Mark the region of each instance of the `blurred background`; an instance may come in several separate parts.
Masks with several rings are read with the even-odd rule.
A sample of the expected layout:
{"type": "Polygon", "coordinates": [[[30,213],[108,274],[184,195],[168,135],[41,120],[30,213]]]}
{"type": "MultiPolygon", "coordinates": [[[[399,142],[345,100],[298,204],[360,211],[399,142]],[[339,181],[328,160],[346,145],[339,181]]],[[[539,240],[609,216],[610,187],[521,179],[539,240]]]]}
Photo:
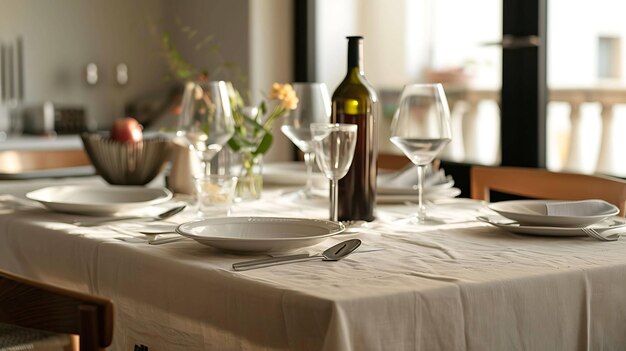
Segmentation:
{"type": "MultiPolygon", "coordinates": [[[[517,157],[524,166],[523,152],[540,153],[530,165],[586,173],[598,172],[626,177],[626,159],[618,152],[626,147],[626,138],[620,138],[619,131],[626,130],[626,86],[624,44],[626,29],[620,16],[626,11],[626,3],[608,0],[565,0],[525,1],[479,0],[469,2],[446,0],[266,0],[262,1],[240,0],[92,0],[0,0],[0,129],[10,138],[15,135],[74,134],[83,130],[107,130],[114,119],[131,114],[152,131],[175,126],[182,82],[193,77],[186,76],[179,58],[190,66],[193,74],[206,70],[210,79],[228,79],[255,104],[273,82],[304,80],[326,82],[331,93],[345,75],[346,35],[362,34],[365,38],[365,74],[380,93],[384,114],[381,126],[381,152],[394,154],[396,150],[388,143],[387,127],[403,84],[418,82],[444,82],[454,122],[454,139],[442,156],[449,162],[475,164],[514,164],[517,157]],[[511,141],[519,154],[509,161],[506,140],[514,140],[516,130],[521,133],[523,123],[507,126],[508,121],[530,120],[530,148],[519,141],[511,141]],[[502,96],[520,98],[521,104],[513,118],[502,96]],[[517,72],[533,79],[529,87],[506,77],[517,72]],[[535,96],[542,95],[526,113],[522,96],[535,96]],[[525,52],[523,61],[505,59],[511,52],[525,52]],[[530,74],[525,60],[538,67],[530,74]],[[528,34],[523,30],[534,23],[528,34]],[[508,86],[516,87],[511,94],[508,86]]],[[[278,132],[276,145],[265,160],[287,160],[293,157],[290,143],[278,132]]]]}

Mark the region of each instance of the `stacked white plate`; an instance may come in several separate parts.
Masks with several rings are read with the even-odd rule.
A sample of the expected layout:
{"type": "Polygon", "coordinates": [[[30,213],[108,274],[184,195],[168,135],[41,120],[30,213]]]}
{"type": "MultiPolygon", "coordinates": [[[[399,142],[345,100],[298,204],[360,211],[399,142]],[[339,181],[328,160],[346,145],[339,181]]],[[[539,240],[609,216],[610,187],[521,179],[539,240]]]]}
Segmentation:
{"type": "Polygon", "coordinates": [[[171,199],[173,195],[170,191],[164,188],[151,188],[135,186],[103,186],[81,185],[48,186],[25,194],[27,198],[41,203],[51,210],[62,212],[86,215],[111,215],[115,213],[139,209],[163,203],[171,199]]]}
{"type": "Polygon", "coordinates": [[[620,212],[617,207],[602,200],[563,201],[559,200],[516,200],[514,201],[504,201],[490,204],[489,208],[499,214],[499,216],[485,216],[478,219],[513,233],[556,236],[582,236],[586,235],[581,228],[588,227],[593,227],[600,230],[622,226],[626,226],[626,219],[615,216],[620,212]]]}

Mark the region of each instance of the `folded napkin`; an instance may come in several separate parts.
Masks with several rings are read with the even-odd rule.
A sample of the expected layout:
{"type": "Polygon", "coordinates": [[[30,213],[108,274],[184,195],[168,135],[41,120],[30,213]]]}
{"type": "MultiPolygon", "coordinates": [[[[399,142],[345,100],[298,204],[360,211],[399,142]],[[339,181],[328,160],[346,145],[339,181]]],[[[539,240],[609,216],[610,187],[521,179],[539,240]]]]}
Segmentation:
{"type": "Polygon", "coordinates": [[[608,203],[602,200],[597,200],[592,200],[571,201],[555,202],[546,202],[546,216],[567,216],[571,217],[582,216],[593,216],[606,214],[610,214],[617,209],[614,205],[608,203]]]}
{"type": "MultiPolygon", "coordinates": [[[[411,188],[417,184],[417,168],[412,164],[410,164],[395,172],[379,174],[377,180],[379,188],[411,188]]],[[[427,167],[424,178],[424,188],[439,184],[445,183],[448,180],[443,169],[433,171],[431,167],[427,167]]]]}
{"type": "MultiPolygon", "coordinates": [[[[417,174],[416,167],[411,164],[396,172],[380,174],[378,177],[377,202],[388,203],[410,201],[417,201],[417,174]]],[[[424,182],[424,198],[430,200],[441,198],[452,198],[458,196],[461,192],[458,188],[453,188],[454,182],[451,176],[447,176],[442,168],[433,172],[431,167],[427,167],[424,182]]]]}

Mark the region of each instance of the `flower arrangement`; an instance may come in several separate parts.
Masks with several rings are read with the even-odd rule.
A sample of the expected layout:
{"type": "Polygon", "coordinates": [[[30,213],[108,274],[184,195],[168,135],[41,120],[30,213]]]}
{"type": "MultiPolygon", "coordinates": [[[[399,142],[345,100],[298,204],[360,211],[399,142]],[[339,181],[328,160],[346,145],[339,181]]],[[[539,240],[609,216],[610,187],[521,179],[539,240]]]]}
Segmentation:
{"type": "Polygon", "coordinates": [[[275,121],[297,107],[298,103],[298,98],[291,84],[284,84],[274,83],[268,96],[268,101],[263,101],[256,107],[246,107],[235,89],[231,99],[235,129],[234,134],[228,142],[230,149],[241,154],[242,166],[237,187],[238,197],[259,198],[262,188],[262,176],[260,168],[261,157],[268,151],[273,142],[272,127],[275,121]],[[267,108],[268,104],[274,105],[269,113],[267,108]]]}
{"type": "Polygon", "coordinates": [[[273,141],[273,137],[271,131],[272,126],[275,121],[297,107],[298,102],[298,98],[293,88],[290,84],[284,84],[274,83],[268,96],[269,102],[274,105],[270,113],[267,115],[267,106],[268,102],[263,101],[256,107],[245,107],[240,96],[236,90],[231,100],[233,112],[233,117],[235,124],[235,133],[228,143],[229,147],[236,152],[245,151],[249,152],[254,156],[263,154],[268,151],[273,141]]]}
{"type": "MultiPolygon", "coordinates": [[[[291,84],[284,84],[274,83],[267,97],[256,107],[246,106],[244,100],[236,89],[231,83],[227,83],[229,90],[230,100],[235,127],[234,133],[227,144],[231,150],[241,155],[242,165],[237,187],[238,194],[247,193],[249,197],[258,198],[262,187],[262,178],[260,170],[262,155],[266,153],[273,143],[272,128],[275,121],[297,107],[298,98],[291,84]]],[[[224,60],[219,54],[218,45],[208,45],[213,40],[213,36],[206,36],[194,45],[197,50],[209,48],[208,53],[215,56],[217,63],[212,70],[199,70],[185,60],[174,44],[169,33],[164,33],[161,39],[164,55],[172,76],[182,82],[193,80],[211,80],[223,75],[232,76],[241,83],[245,83],[247,79],[235,65],[224,60]]],[[[194,40],[197,31],[187,26],[180,26],[181,31],[186,34],[188,40],[194,40]]]]}

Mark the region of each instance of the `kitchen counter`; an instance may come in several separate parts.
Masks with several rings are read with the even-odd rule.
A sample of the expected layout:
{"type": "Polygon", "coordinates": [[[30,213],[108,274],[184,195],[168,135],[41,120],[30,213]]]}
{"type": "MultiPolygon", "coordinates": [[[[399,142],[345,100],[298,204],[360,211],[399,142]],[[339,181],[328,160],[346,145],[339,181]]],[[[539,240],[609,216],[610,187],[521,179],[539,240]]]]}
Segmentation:
{"type": "Polygon", "coordinates": [[[17,135],[15,136],[10,136],[5,139],[0,141],[0,151],[17,150],[74,150],[83,148],[82,142],[79,135],[68,135],[46,136],[24,135],[17,135]]]}

